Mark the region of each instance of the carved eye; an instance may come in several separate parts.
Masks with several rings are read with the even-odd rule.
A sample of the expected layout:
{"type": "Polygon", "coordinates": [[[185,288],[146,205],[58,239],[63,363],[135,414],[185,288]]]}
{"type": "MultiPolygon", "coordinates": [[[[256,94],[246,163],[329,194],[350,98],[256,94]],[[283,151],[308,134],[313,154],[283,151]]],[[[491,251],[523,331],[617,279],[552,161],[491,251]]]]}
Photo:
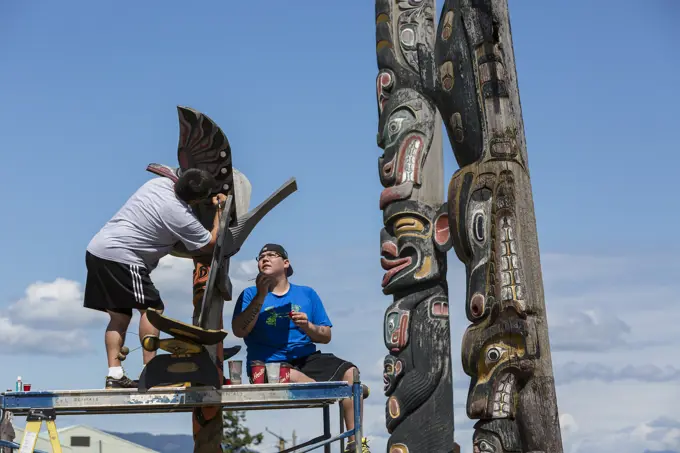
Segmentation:
{"type": "Polygon", "coordinates": [[[491,347],[487,352],[486,355],[487,359],[491,362],[496,362],[501,358],[502,352],[499,348],[495,347],[491,347]]]}
{"type": "Polygon", "coordinates": [[[387,324],[387,329],[390,333],[391,332],[395,329],[396,325],[396,323],[394,317],[390,317],[387,324]]]}
{"type": "Polygon", "coordinates": [[[402,125],[402,124],[405,119],[406,118],[402,118],[398,117],[390,120],[388,124],[388,132],[390,136],[391,137],[400,132],[402,125]]]}
{"type": "Polygon", "coordinates": [[[385,373],[388,374],[393,374],[393,369],[392,365],[387,365],[385,368],[385,373]]]}
{"type": "Polygon", "coordinates": [[[483,440],[479,443],[480,451],[483,452],[493,452],[493,450],[490,444],[487,442],[483,440]]]}
{"type": "Polygon", "coordinates": [[[482,212],[478,212],[474,214],[472,227],[475,240],[480,243],[484,243],[486,238],[486,234],[485,229],[486,225],[485,218],[484,214],[482,212]]]}

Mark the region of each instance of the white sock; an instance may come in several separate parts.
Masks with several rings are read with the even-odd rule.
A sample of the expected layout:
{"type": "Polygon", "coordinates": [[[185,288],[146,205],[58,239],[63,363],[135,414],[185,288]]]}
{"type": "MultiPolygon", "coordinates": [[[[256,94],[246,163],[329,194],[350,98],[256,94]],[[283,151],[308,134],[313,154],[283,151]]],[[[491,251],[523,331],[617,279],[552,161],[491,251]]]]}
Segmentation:
{"type": "Polygon", "coordinates": [[[123,377],[124,373],[123,368],[119,366],[120,367],[110,367],[107,375],[115,379],[119,379],[123,377]]]}

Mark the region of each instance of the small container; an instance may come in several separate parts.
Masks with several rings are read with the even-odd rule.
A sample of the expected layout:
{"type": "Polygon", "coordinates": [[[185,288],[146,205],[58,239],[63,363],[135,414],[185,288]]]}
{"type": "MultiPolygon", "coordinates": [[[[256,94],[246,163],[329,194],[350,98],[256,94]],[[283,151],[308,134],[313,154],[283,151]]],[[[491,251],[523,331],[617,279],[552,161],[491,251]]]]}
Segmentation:
{"type": "Polygon", "coordinates": [[[23,392],[23,384],[21,376],[18,376],[17,379],[15,387],[15,391],[18,392],[23,392]]]}
{"type": "Polygon", "coordinates": [[[284,362],[283,361],[280,365],[280,372],[279,383],[290,383],[290,377],[292,365],[288,363],[284,362]]]}
{"type": "Polygon", "coordinates": [[[238,385],[242,384],[242,366],[243,362],[240,360],[228,360],[228,366],[231,384],[238,385]]]}
{"type": "Polygon", "coordinates": [[[23,383],[23,391],[26,392],[30,392],[31,390],[31,384],[29,383],[23,383]]]}
{"type": "Polygon", "coordinates": [[[281,362],[271,362],[265,364],[267,379],[268,383],[279,383],[280,378],[280,374],[281,362]]]}
{"type": "Polygon", "coordinates": [[[265,366],[264,362],[260,361],[251,361],[250,365],[251,371],[251,382],[254,384],[264,384],[266,380],[265,371],[265,366]]]}

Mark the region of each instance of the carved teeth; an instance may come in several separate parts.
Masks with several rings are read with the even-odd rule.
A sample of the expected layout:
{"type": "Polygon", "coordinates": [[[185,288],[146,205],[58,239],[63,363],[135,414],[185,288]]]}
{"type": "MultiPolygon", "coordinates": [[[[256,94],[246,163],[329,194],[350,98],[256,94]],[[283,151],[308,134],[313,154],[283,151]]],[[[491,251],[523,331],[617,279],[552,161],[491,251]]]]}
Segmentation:
{"type": "Polygon", "coordinates": [[[492,418],[509,418],[515,384],[515,378],[513,374],[506,374],[500,378],[500,381],[496,387],[493,397],[494,403],[493,402],[492,418]]]}
{"type": "Polygon", "coordinates": [[[523,283],[523,279],[521,275],[521,265],[517,249],[513,227],[512,228],[513,219],[506,217],[501,217],[501,258],[500,262],[501,294],[501,300],[504,302],[516,301],[518,305],[523,311],[525,307],[523,283]]]}

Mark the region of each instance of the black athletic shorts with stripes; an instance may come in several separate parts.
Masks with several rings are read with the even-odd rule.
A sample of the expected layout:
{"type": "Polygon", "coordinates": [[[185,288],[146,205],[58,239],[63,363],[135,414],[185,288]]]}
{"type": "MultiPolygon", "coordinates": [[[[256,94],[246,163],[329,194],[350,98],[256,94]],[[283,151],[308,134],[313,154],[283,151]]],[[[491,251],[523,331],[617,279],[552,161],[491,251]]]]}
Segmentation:
{"type": "Polygon", "coordinates": [[[342,381],[344,375],[347,371],[355,366],[354,364],[338,357],[331,353],[324,353],[317,351],[308,356],[296,359],[289,362],[293,367],[317,382],[342,381]]]}
{"type": "Polygon", "coordinates": [[[125,314],[132,316],[133,309],[142,310],[149,308],[163,310],[164,306],[159,293],[151,280],[147,269],[143,266],[125,264],[100,258],[86,251],[87,276],[84,299],[84,307],[106,312],[110,311],[125,314]]]}

